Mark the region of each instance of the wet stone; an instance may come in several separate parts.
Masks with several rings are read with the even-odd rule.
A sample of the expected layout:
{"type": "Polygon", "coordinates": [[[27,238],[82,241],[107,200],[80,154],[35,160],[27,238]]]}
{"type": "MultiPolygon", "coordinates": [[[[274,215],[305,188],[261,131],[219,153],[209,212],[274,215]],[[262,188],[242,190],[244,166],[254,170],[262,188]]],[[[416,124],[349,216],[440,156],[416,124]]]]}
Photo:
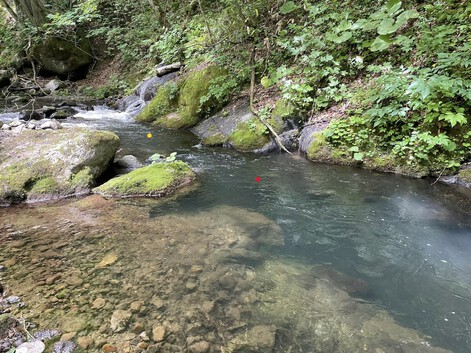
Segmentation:
{"type": "Polygon", "coordinates": [[[92,307],[95,309],[100,309],[104,307],[106,303],[106,302],[102,297],[98,298],[92,303],[92,307]]]}
{"type": "Polygon", "coordinates": [[[105,344],[104,346],[103,344],[102,350],[104,353],[108,353],[117,352],[117,347],[113,345],[109,344],[105,344]]]}
{"type": "Polygon", "coordinates": [[[60,340],[63,341],[69,341],[73,339],[77,334],[77,332],[68,332],[70,333],[66,333],[61,336],[60,340]]]}
{"type": "Polygon", "coordinates": [[[33,335],[35,339],[43,341],[46,341],[56,337],[60,335],[60,332],[57,330],[42,330],[44,331],[39,331],[35,333],[33,335]]]}
{"type": "Polygon", "coordinates": [[[20,298],[17,296],[10,296],[5,299],[5,301],[9,304],[13,304],[18,303],[20,302],[20,298]]]}
{"type": "Polygon", "coordinates": [[[113,312],[110,322],[110,327],[113,332],[121,332],[125,330],[127,326],[132,315],[131,312],[126,311],[122,310],[117,310],[113,312]]]}
{"type": "Polygon", "coordinates": [[[193,344],[189,347],[191,353],[206,353],[210,351],[210,345],[208,342],[204,341],[200,341],[193,344]]]}
{"type": "Polygon", "coordinates": [[[231,342],[231,346],[234,347],[234,352],[266,353],[271,353],[273,350],[275,344],[276,326],[272,325],[260,325],[254,327],[247,331],[240,334],[231,342]]]}
{"type": "Polygon", "coordinates": [[[89,348],[93,345],[94,341],[91,337],[86,336],[82,336],[77,339],[77,343],[80,348],[85,349],[89,348]]]}
{"type": "Polygon", "coordinates": [[[59,341],[54,344],[52,352],[55,353],[69,353],[73,352],[76,348],[77,346],[78,345],[73,342],[69,341],[59,341]]]}
{"type": "Polygon", "coordinates": [[[155,328],[154,326],[152,333],[152,337],[155,342],[160,342],[164,340],[166,332],[165,327],[161,326],[156,326],[155,328]]]}

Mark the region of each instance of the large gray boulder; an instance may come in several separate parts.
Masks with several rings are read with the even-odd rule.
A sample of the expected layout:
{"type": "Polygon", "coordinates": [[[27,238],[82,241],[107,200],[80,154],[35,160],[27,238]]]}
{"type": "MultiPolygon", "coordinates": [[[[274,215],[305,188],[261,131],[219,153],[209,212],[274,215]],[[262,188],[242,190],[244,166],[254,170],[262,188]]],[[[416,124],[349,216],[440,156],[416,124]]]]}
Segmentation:
{"type": "Polygon", "coordinates": [[[33,47],[33,55],[35,59],[39,64],[40,69],[63,77],[79,78],[85,76],[88,70],[89,65],[93,62],[93,58],[91,54],[91,47],[87,39],[80,40],[77,44],[69,41],[54,37],[49,37],[42,43],[33,47]]]}
{"type": "MultiPolygon", "coordinates": [[[[201,144],[207,146],[218,146],[220,145],[229,146],[239,151],[244,152],[267,153],[280,150],[278,145],[265,125],[252,113],[248,99],[241,99],[230,104],[213,116],[198,123],[192,130],[201,140],[201,144]]],[[[298,132],[296,127],[291,118],[294,114],[285,101],[281,99],[276,104],[269,117],[265,120],[279,136],[283,145],[287,148],[292,150],[297,148],[297,140],[298,132]]]]}
{"type": "Polygon", "coordinates": [[[0,140],[0,204],[8,205],[14,203],[24,201],[41,201],[88,193],[95,184],[96,179],[104,172],[112,161],[119,146],[119,138],[114,133],[103,131],[92,131],[84,129],[64,129],[62,130],[25,130],[20,135],[8,134],[0,140]]]}

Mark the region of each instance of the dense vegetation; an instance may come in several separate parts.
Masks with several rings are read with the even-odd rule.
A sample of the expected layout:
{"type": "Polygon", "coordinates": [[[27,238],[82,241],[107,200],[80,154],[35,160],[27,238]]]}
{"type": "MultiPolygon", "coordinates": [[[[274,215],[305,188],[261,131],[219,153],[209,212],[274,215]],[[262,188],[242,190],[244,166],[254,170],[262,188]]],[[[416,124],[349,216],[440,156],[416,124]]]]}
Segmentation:
{"type": "MultiPolygon", "coordinates": [[[[207,95],[201,99],[201,105],[212,99],[224,100],[230,95],[247,88],[253,80],[260,85],[259,91],[276,92],[287,100],[302,123],[333,106],[345,106],[345,115],[333,120],[321,138],[332,148],[340,150],[343,157],[358,161],[386,159],[392,163],[429,168],[433,174],[456,168],[471,157],[471,132],[469,126],[471,107],[471,4],[465,0],[391,0],[384,3],[370,0],[353,1],[337,0],[310,1],[306,0],[195,0],[191,1],[81,0],[33,0],[28,8],[23,1],[1,0],[1,4],[10,16],[5,16],[0,31],[0,66],[9,67],[19,51],[52,35],[72,41],[84,35],[91,39],[97,60],[119,59],[113,62],[123,68],[121,76],[113,76],[99,94],[123,93],[124,88],[134,86],[136,77],[146,75],[157,63],[181,61],[190,69],[204,62],[213,62],[225,68],[229,74],[214,80],[207,95]]],[[[272,108],[261,101],[257,108],[265,112],[272,108]]]]}

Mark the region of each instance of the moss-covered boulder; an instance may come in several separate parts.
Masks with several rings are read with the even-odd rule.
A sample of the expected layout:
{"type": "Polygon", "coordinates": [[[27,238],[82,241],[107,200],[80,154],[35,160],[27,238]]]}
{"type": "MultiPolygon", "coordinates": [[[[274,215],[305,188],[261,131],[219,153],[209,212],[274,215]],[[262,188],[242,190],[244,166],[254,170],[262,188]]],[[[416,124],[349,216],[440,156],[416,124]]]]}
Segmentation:
{"type": "Polygon", "coordinates": [[[177,82],[170,82],[160,88],[154,98],[136,118],[137,121],[146,122],[153,122],[157,125],[162,127],[176,129],[193,127],[198,123],[205,114],[217,108],[222,103],[212,99],[207,100],[201,105],[201,97],[207,95],[212,81],[217,78],[226,75],[226,71],[216,66],[209,66],[201,70],[191,72],[184,77],[180,78],[177,82]]]}
{"type": "Polygon", "coordinates": [[[269,131],[264,124],[262,124],[258,118],[252,117],[251,119],[245,122],[239,124],[229,137],[228,142],[231,146],[237,150],[244,152],[254,151],[261,148],[268,143],[269,143],[270,139],[269,131]]]}
{"type": "MultiPolygon", "coordinates": [[[[209,146],[229,145],[235,149],[244,152],[249,152],[264,153],[279,149],[268,129],[251,111],[248,99],[242,99],[232,103],[211,117],[202,121],[192,130],[201,140],[202,145],[209,146]]],[[[292,110],[288,109],[285,103],[281,104],[277,103],[271,114],[266,121],[278,134],[286,147],[291,148],[293,142],[289,141],[292,131],[287,131],[283,133],[287,128],[286,119],[292,117],[292,110]]]]}
{"type": "Polygon", "coordinates": [[[91,131],[84,129],[61,129],[63,130],[25,131],[19,135],[7,134],[0,141],[0,204],[6,205],[24,201],[34,202],[54,199],[81,194],[88,193],[95,184],[96,179],[104,172],[112,160],[119,146],[119,138],[114,133],[103,131],[91,131]]]}
{"type": "Polygon", "coordinates": [[[195,179],[196,175],[190,167],[185,163],[181,161],[175,161],[171,162],[164,162],[155,164],[137,169],[127,174],[111,179],[106,183],[94,189],[93,192],[106,197],[118,197],[122,198],[137,197],[162,197],[171,193],[181,186],[188,184],[195,179]]]}
{"type": "Polygon", "coordinates": [[[68,41],[55,37],[48,37],[43,43],[36,45],[33,49],[33,56],[38,63],[41,70],[49,72],[64,77],[80,78],[85,76],[88,70],[89,65],[93,62],[93,59],[91,47],[87,39],[83,39],[76,43],[68,41]]]}

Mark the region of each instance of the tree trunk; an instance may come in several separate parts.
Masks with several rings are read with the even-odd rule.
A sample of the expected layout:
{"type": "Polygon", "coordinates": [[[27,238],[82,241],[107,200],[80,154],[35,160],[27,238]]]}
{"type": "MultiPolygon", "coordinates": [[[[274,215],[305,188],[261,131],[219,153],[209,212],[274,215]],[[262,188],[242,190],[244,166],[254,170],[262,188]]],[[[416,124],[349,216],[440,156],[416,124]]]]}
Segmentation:
{"type": "Polygon", "coordinates": [[[7,0],[0,0],[0,2],[7,11],[12,18],[16,21],[18,21],[18,17],[16,13],[10,5],[7,0]]]}
{"type": "Polygon", "coordinates": [[[34,26],[38,27],[45,23],[47,19],[46,15],[47,11],[44,5],[43,0],[15,0],[17,7],[18,11],[28,19],[34,26]]]}

